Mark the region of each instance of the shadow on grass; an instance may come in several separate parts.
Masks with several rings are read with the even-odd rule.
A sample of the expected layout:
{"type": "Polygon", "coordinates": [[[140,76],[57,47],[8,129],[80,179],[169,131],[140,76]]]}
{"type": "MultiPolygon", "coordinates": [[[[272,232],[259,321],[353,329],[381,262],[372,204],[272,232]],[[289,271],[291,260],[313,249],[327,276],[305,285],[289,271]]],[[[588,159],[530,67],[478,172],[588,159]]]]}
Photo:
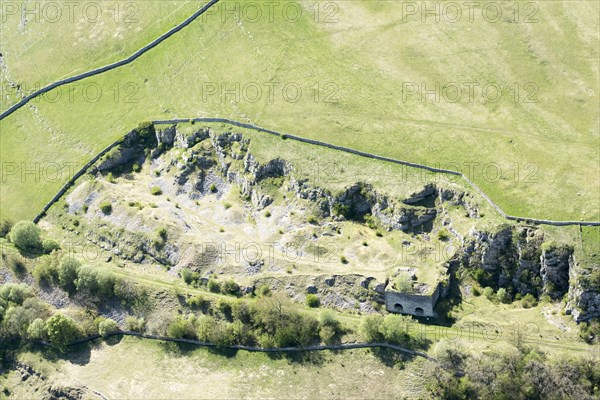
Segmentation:
{"type": "Polygon", "coordinates": [[[31,350],[37,352],[46,359],[52,362],[63,361],[67,361],[73,364],[83,366],[87,365],[90,362],[92,349],[100,347],[99,346],[100,341],[90,342],[69,346],[64,352],[54,348],[40,345],[32,345],[31,350]]]}
{"type": "Polygon", "coordinates": [[[391,368],[396,367],[403,369],[406,362],[413,360],[416,357],[401,352],[386,348],[373,348],[369,350],[380,362],[386,366],[391,368]]]}
{"type": "Polygon", "coordinates": [[[294,364],[319,366],[323,365],[326,360],[323,351],[297,351],[293,352],[279,352],[267,353],[268,357],[272,360],[286,360],[289,362],[294,364]]]}

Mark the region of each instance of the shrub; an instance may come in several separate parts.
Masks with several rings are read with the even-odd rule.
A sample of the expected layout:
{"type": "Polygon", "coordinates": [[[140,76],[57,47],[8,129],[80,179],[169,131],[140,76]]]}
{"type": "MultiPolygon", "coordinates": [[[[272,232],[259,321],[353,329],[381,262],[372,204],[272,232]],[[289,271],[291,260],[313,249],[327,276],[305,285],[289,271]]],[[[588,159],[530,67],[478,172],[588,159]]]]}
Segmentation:
{"type": "Polygon", "coordinates": [[[3,256],[9,269],[13,271],[15,275],[19,277],[23,277],[27,270],[24,261],[22,257],[14,254],[10,254],[4,255],[3,256]]]}
{"type": "Polygon", "coordinates": [[[197,296],[193,296],[186,299],[186,303],[189,307],[197,309],[200,309],[205,307],[210,303],[205,298],[199,295],[195,295],[197,296]]]}
{"type": "Polygon", "coordinates": [[[106,201],[105,201],[100,204],[100,209],[103,214],[108,215],[112,213],[112,205],[110,202],[106,201]]]}
{"type": "Polygon", "coordinates": [[[475,286],[473,286],[472,289],[472,294],[477,297],[481,295],[481,292],[479,288],[475,286]]]}
{"type": "Polygon", "coordinates": [[[225,318],[230,319],[232,316],[232,303],[227,300],[223,299],[220,299],[215,303],[215,307],[225,318]]]}
{"type": "Polygon", "coordinates": [[[592,344],[599,341],[600,337],[600,319],[596,318],[587,322],[583,322],[579,324],[579,336],[585,341],[590,344],[592,344]]]}
{"type": "Polygon", "coordinates": [[[486,287],[483,289],[483,293],[484,295],[487,299],[492,300],[494,295],[494,290],[490,287],[486,287]]]}
{"type": "Polygon", "coordinates": [[[498,300],[503,303],[510,303],[512,300],[511,296],[507,291],[505,288],[500,288],[497,293],[496,295],[498,300]]]}
{"type": "Polygon", "coordinates": [[[220,291],[220,286],[219,282],[213,279],[209,279],[208,284],[207,282],[207,287],[209,291],[215,293],[219,293],[220,291]]]}
{"type": "Polygon", "coordinates": [[[319,317],[319,322],[321,327],[319,331],[319,335],[322,341],[327,344],[333,344],[336,338],[341,332],[341,324],[336,319],[334,314],[329,310],[321,310],[319,317]]]}
{"type": "Polygon", "coordinates": [[[396,277],[395,284],[396,288],[399,292],[408,293],[412,293],[413,289],[413,282],[411,276],[410,276],[406,273],[402,273],[396,277]]]}
{"type": "Polygon", "coordinates": [[[135,163],[132,167],[132,171],[137,173],[141,171],[141,168],[139,164],[135,163]]]}
{"type": "Polygon", "coordinates": [[[157,235],[164,241],[166,241],[168,236],[167,230],[163,227],[162,227],[157,230],[157,235]]]}
{"type": "Polygon", "coordinates": [[[207,342],[212,341],[213,337],[213,331],[216,324],[216,320],[210,316],[202,316],[197,319],[196,325],[196,332],[197,338],[201,341],[207,342]]]}
{"type": "Polygon", "coordinates": [[[320,301],[318,297],[314,294],[308,294],[306,297],[306,303],[309,307],[314,308],[319,306],[320,305],[320,301]]]}
{"type": "Polygon", "coordinates": [[[345,256],[341,256],[340,258],[340,262],[343,264],[348,264],[348,261],[346,257],[345,256]]]}
{"type": "Polygon", "coordinates": [[[0,238],[6,238],[6,237],[12,229],[13,225],[12,221],[5,219],[0,222],[0,238]]]}
{"type": "Polygon", "coordinates": [[[27,252],[38,254],[43,251],[43,243],[41,237],[41,230],[33,222],[27,221],[21,221],[16,223],[10,232],[10,239],[18,249],[27,252]]]}
{"type": "Polygon", "coordinates": [[[196,336],[193,324],[193,316],[187,319],[186,319],[181,316],[177,316],[169,325],[167,328],[167,336],[174,338],[182,338],[195,339],[196,336]]]}
{"type": "Polygon", "coordinates": [[[307,220],[308,223],[315,225],[319,222],[318,221],[316,217],[317,216],[312,215],[308,217],[307,220]]]}
{"type": "Polygon", "coordinates": [[[158,196],[162,194],[163,193],[161,188],[158,186],[152,186],[150,189],[150,193],[155,196],[158,196]]]}
{"type": "Polygon", "coordinates": [[[45,339],[46,335],[46,326],[44,321],[40,318],[35,318],[29,326],[27,330],[27,337],[34,340],[41,340],[45,339]]]}
{"type": "Polygon", "coordinates": [[[383,322],[380,327],[380,332],[383,336],[386,341],[390,343],[399,344],[405,344],[410,340],[410,336],[408,335],[407,324],[413,321],[411,317],[392,314],[388,314],[383,320],[383,322]]]}
{"type": "Polygon", "coordinates": [[[96,295],[101,298],[110,298],[114,296],[115,292],[115,286],[117,279],[114,273],[110,271],[106,270],[96,270],[97,287],[97,291],[96,295]]]}
{"type": "Polygon", "coordinates": [[[362,321],[360,327],[360,331],[365,341],[370,342],[379,342],[383,340],[383,336],[381,332],[381,328],[383,324],[384,319],[381,315],[377,314],[372,314],[365,317],[362,321]]]}
{"type": "Polygon", "coordinates": [[[45,254],[49,254],[56,250],[60,249],[60,245],[55,241],[51,239],[45,239],[47,240],[43,240],[43,251],[45,254]]]}
{"type": "Polygon", "coordinates": [[[143,332],[145,328],[145,322],[144,318],[136,318],[132,316],[129,316],[125,318],[125,326],[126,326],[128,330],[136,332],[143,332]]]}
{"type": "Polygon", "coordinates": [[[67,345],[78,338],[80,334],[79,328],[72,319],[60,314],[56,314],[46,321],[46,331],[53,347],[57,348],[58,350],[63,351],[66,349],[67,345]]]}
{"type": "Polygon", "coordinates": [[[342,216],[346,218],[350,217],[350,207],[341,203],[335,203],[332,208],[332,211],[335,216],[342,216]]]}
{"type": "Polygon", "coordinates": [[[240,289],[239,285],[232,280],[228,280],[223,283],[222,288],[222,292],[225,294],[229,294],[236,295],[238,294],[240,289]]]}
{"type": "Polygon", "coordinates": [[[98,279],[96,270],[92,267],[88,266],[81,266],[78,270],[77,274],[77,278],[75,280],[75,286],[77,291],[86,293],[93,296],[97,295],[99,291],[98,279]]]}
{"type": "Polygon", "coordinates": [[[448,241],[450,237],[449,231],[445,228],[442,228],[438,233],[438,239],[442,241],[448,241]]]}
{"type": "Polygon", "coordinates": [[[271,214],[269,210],[268,209],[265,213],[265,217],[270,218],[271,216],[271,214]]]}
{"type": "Polygon", "coordinates": [[[109,318],[101,322],[98,326],[98,331],[101,337],[105,338],[116,332],[120,331],[119,330],[117,323],[113,320],[109,318]]]}
{"type": "Polygon", "coordinates": [[[216,193],[218,190],[215,184],[213,183],[209,186],[209,190],[213,193],[216,193]]]}
{"type": "Polygon", "coordinates": [[[270,296],[271,294],[271,290],[269,286],[267,285],[263,285],[258,289],[259,296],[270,296]]]}
{"type": "Polygon", "coordinates": [[[69,293],[73,293],[75,290],[75,282],[78,276],[78,271],[81,265],[79,261],[73,258],[65,257],[61,262],[58,268],[58,281],[61,288],[69,293]]]}
{"type": "Polygon", "coordinates": [[[34,293],[30,286],[24,284],[6,283],[0,287],[0,299],[1,299],[7,302],[11,302],[15,304],[20,305],[27,299],[33,297],[34,293]]]}
{"type": "Polygon", "coordinates": [[[46,258],[35,267],[32,274],[38,285],[45,283],[45,284],[49,284],[58,282],[58,268],[54,261],[48,258],[46,258]]]}
{"type": "Polygon", "coordinates": [[[524,308],[531,308],[537,306],[537,299],[531,294],[527,294],[521,299],[521,303],[523,307],[524,308]]]}

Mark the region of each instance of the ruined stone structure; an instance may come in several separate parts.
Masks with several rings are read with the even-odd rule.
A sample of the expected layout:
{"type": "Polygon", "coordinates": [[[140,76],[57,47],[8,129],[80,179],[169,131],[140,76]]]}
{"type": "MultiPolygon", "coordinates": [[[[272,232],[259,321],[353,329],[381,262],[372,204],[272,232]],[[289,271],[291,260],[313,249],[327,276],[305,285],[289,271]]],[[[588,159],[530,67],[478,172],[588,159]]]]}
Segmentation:
{"type": "Polygon", "coordinates": [[[385,291],[385,303],[387,311],[397,313],[408,314],[410,315],[435,317],[434,308],[440,294],[440,285],[439,285],[431,295],[411,294],[388,290],[385,291]]]}

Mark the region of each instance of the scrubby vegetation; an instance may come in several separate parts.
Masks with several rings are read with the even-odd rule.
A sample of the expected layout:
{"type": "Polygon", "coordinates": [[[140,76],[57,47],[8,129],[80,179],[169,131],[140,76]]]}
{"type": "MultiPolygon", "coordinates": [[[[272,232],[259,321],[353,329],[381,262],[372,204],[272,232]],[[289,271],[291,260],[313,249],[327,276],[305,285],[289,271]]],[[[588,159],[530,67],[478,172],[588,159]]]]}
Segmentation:
{"type": "Polygon", "coordinates": [[[34,223],[27,221],[20,221],[15,224],[10,231],[10,240],[21,251],[34,254],[40,254],[43,250],[43,244],[41,236],[41,231],[34,223]]]}
{"type": "Polygon", "coordinates": [[[239,344],[264,347],[304,346],[322,340],[331,344],[342,331],[341,325],[332,314],[322,315],[319,320],[296,311],[288,301],[278,296],[262,297],[255,301],[236,300],[228,301],[221,300],[209,303],[195,299],[188,301],[193,304],[200,304],[204,309],[202,314],[189,314],[185,316],[177,315],[166,325],[154,333],[165,334],[169,337],[195,339],[215,343],[221,345],[230,345],[239,344]]]}
{"type": "Polygon", "coordinates": [[[471,354],[459,347],[443,342],[437,345],[436,356],[441,364],[431,364],[430,380],[427,387],[434,398],[455,399],[579,399],[596,398],[600,393],[600,370],[596,367],[600,361],[597,356],[592,355],[581,357],[561,357],[557,359],[551,359],[544,353],[531,347],[517,346],[504,346],[475,355],[471,354]]]}

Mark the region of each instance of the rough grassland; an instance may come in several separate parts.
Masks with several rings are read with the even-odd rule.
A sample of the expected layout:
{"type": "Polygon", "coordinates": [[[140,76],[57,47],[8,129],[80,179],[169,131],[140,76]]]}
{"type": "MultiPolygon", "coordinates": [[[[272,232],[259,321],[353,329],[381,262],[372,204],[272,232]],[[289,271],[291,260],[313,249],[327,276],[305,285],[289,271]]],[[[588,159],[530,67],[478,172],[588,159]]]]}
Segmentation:
{"type": "MultiPolygon", "coordinates": [[[[52,364],[41,358],[39,354],[29,353],[22,355],[22,359],[49,376],[51,380],[64,385],[84,385],[110,398],[184,399],[197,398],[263,398],[281,399],[302,398],[361,399],[372,398],[423,398],[427,395],[422,386],[424,381],[423,370],[427,361],[421,358],[410,362],[409,367],[405,368],[387,366],[368,351],[326,352],[315,354],[304,361],[294,362],[284,358],[272,359],[268,355],[243,352],[239,352],[234,356],[217,355],[208,350],[190,348],[183,350],[174,345],[129,338],[125,338],[115,345],[101,344],[91,349],[83,349],[66,359],[52,364]]],[[[33,395],[28,384],[15,387],[15,397],[25,398],[33,395]]],[[[11,387],[17,378],[14,373],[7,381],[11,387]]]]}
{"type": "MultiPolygon", "coordinates": [[[[35,110],[24,108],[0,123],[3,161],[16,162],[52,159],[61,162],[85,159],[84,151],[98,150],[143,120],[198,115],[227,117],[388,156],[441,166],[455,164],[468,173],[468,163],[479,163],[468,175],[510,214],[553,219],[600,220],[600,170],[598,156],[598,2],[539,2],[535,23],[524,23],[524,11],[514,24],[507,15],[495,23],[485,21],[478,6],[473,23],[465,17],[456,23],[403,19],[394,2],[340,2],[335,24],[316,23],[307,3],[301,3],[305,11],[298,22],[287,22],[277,13],[272,22],[265,18],[257,24],[216,14],[204,17],[133,64],[94,79],[106,94],[114,84],[133,83],[139,87],[135,103],[103,96],[95,103],[76,101],[38,102],[35,110]],[[402,95],[406,82],[426,85],[428,89],[451,82],[500,85],[504,94],[498,102],[487,101],[476,89],[473,102],[465,95],[456,103],[402,95]],[[75,145],[48,155],[45,143],[35,131],[53,129],[75,145]],[[294,103],[282,95],[282,85],[297,84],[303,96],[294,103]],[[525,102],[527,82],[537,85],[536,102],[525,102]],[[239,82],[240,96],[225,93],[222,85],[233,88],[239,82]],[[256,95],[247,84],[258,85],[263,91],[255,102],[256,95]],[[271,100],[266,84],[279,84],[271,100]],[[213,83],[219,87],[216,95],[206,91],[213,83]],[[518,101],[514,97],[515,83],[521,86],[518,101]],[[31,115],[39,111],[40,120],[31,115]]],[[[1,211],[30,218],[46,199],[50,198],[56,185],[42,184],[36,187],[11,179],[3,184],[2,202],[9,208],[1,211]],[[31,207],[26,214],[21,211],[24,198],[31,207]]]]}

